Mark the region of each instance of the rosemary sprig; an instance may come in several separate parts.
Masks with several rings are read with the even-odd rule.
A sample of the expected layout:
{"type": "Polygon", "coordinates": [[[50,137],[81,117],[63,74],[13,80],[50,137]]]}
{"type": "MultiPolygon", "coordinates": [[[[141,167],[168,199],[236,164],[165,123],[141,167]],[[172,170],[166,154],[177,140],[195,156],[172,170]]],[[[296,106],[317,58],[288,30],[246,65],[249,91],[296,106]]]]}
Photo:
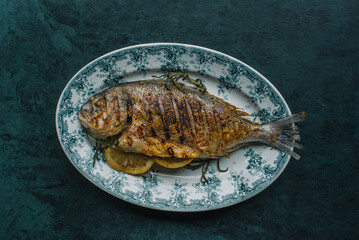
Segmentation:
{"type": "MultiPolygon", "coordinates": [[[[210,183],[209,182],[205,175],[208,169],[209,164],[212,159],[206,159],[204,160],[199,160],[197,161],[195,160],[185,166],[185,168],[195,170],[201,167],[202,167],[202,172],[200,181],[204,180],[206,183],[210,183]]],[[[219,162],[219,158],[217,158],[217,168],[219,172],[227,172],[229,168],[228,167],[224,170],[220,168],[219,162]]]]}
{"type": "Polygon", "coordinates": [[[100,148],[104,148],[105,149],[113,145],[118,145],[119,143],[119,139],[118,141],[119,135],[115,135],[106,139],[98,139],[93,137],[90,132],[86,129],[85,128],[85,133],[90,140],[95,143],[96,148],[95,153],[93,157],[93,167],[94,167],[97,160],[100,149],[100,148]]]}
{"type": "Polygon", "coordinates": [[[205,175],[208,169],[209,163],[209,161],[208,161],[202,165],[202,173],[200,181],[202,181],[202,179],[206,181],[207,185],[209,182],[205,175]]]}
{"type": "MultiPolygon", "coordinates": [[[[195,86],[198,87],[201,92],[205,93],[207,90],[201,79],[192,79],[189,75],[187,71],[184,71],[180,72],[169,72],[169,73],[158,76],[153,75],[153,77],[160,79],[167,80],[177,87],[179,90],[183,92],[183,88],[179,85],[177,83],[181,78],[183,82],[184,81],[186,80],[188,81],[195,86]]],[[[169,91],[171,89],[166,85],[166,87],[169,91]]]]}
{"type": "Polygon", "coordinates": [[[94,168],[98,155],[98,154],[100,147],[100,141],[97,141],[96,144],[96,149],[93,159],[93,166],[94,168]]]}
{"type": "Polygon", "coordinates": [[[185,168],[195,170],[203,166],[203,165],[206,161],[210,161],[208,159],[206,160],[200,160],[194,159],[193,161],[185,166],[183,167],[185,168]]]}
{"type": "Polygon", "coordinates": [[[220,168],[219,159],[218,157],[217,159],[217,167],[220,172],[227,172],[228,170],[228,166],[227,169],[223,170],[220,168]]]}

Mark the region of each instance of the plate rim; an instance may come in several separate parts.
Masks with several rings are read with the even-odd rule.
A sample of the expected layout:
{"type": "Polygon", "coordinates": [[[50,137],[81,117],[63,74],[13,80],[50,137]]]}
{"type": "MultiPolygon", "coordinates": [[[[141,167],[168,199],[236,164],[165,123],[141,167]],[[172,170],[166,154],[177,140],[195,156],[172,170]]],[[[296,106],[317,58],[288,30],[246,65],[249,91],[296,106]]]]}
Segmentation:
{"type": "Polygon", "coordinates": [[[272,89],[280,98],[283,103],[285,109],[290,116],[292,114],[290,109],[287,103],[282,95],[272,83],[265,77],[255,69],[242,61],[229,55],[222,52],[205,47],[190,44],[170,42],[153,42],[151,43],[137,44],[117,49],[107,53],[100,56],[88,63],[84,66],[78,71],[74,74],[64,87],[59,97],[56,107],[55,118],[55,122],[57,137],[63,151],[68,159],[78,172],[94,185],[105,192],[119,199],[128,203],[136,205],[142,207],[155,210],[169,212],[199,212],[212,211],[232,206],[243,202],[254,197],[266,189],[276,181],[286,168],[291,158],[291,155],[286,154],[285,158],[287,158],[281,169],[275,177],[266,186],[247,198],[239,200],[239,201],[226,204],[212,208],[204,209],[206,208],[196,209],[172,208],[157,208],[151,205],[142,205],[136,202],[129,199],[122,198],[118,196],[104,188],[98,185],[82,172],[70,159],[70,157],[65,150],[60,138],[58,118],[59,110],[62,98],[66,90],[70,84],[75,78],[79,73],[95,62],[110,55],[121,51],[125,51],[134,48],[144,47],[165,46],[180,46],[190,48],[196,48],[222,55],[228,58],[233,61],[245,66],[257,75],[269,85],[272,89]]]}

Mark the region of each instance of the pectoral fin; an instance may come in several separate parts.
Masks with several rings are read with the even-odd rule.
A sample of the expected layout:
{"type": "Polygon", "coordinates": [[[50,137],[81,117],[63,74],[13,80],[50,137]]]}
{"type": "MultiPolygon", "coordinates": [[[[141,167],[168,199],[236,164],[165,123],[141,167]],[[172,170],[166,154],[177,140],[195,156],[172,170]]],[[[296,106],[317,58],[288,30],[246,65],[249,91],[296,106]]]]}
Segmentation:
{"type": "Polygon", "coordinates": [[[181,158],[196,158],[200,156],[200,150],[181,144],[174,143],[153,137],[148,137],[144,135],[144,127],[140,124],[136,125],[132,125],[123,133],[119,139],[119,144],[117,145],[122,151],[129,152],[140,153],[152,156],[155,156],[164,158],[168,157],[181,158]]]}
{"type": "Polygon", "coordinates": [[[140,153],[152,156],[160,157],[165,158],[171,157],[178,158],[196,158],[200,156],[200,151],[196,149],[186,146],[163,141],[156,138],[150,137],[142,138],[144,139],[130,137],[120,136],[118,147],[123,151],[128,152],[140,153]]]}

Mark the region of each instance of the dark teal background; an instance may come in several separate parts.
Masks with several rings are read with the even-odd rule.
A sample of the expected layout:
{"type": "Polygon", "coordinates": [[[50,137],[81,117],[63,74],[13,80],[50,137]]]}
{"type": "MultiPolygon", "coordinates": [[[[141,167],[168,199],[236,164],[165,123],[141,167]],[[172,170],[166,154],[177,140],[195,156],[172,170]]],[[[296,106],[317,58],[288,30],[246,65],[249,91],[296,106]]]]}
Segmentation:
{"type": "Polygon", "coordinates": [[[217,1],[60,1],[15,1],[5,0],[0,2],[0,230],[0,239],[291,239],[354,239],[359,237],[359,158],[358,154],[359,82],[359,3],[355,0],[280,1],[276,0],[217,1]],[[204,213],[184,214],[154,211],[132,205],[109,195],[88,182],[68,161],[59,144],[55,128],[55,110],[58,99],[65,85],[78,70],[94,59],[108,52],[131,45],[151,42],[175,42],[199,45],[223,52],[243,61],[256,69],[271,81],[282,94],[293,112],[308,111],[309,117],[301,129],[306,150],[300,152],[303,158],[299,161],[292,160],[278,180],[267,189],[250,200],[225,209],[204,213]]]}

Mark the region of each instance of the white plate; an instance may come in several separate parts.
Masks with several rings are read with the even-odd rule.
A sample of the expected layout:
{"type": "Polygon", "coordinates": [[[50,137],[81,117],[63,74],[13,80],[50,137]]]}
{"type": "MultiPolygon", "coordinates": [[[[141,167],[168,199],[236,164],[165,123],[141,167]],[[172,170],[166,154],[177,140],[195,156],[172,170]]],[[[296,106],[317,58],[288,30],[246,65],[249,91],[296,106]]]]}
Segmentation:
{"type": "Polygon", "coordinates": [[[280,94],[270,82],[252,68],[240,61],[222,53],[202,47],[175,43],[154,43],[133,46],[117,50],[107,54],[93,61],[80,70],[67,84],[60,97],[56,112],[56,125],[58,137],[64,151],[73,165],[91,182],[105,191],[123,200],[142,206],[155,209],[171,211],[201,211],[221,208],[241,202],[257,194],[274,182],[288,164],[290,156],[275,149],[265,146],[256,146],[243,148],[232,153],[231,157],[221,159],[221,168],[230,168],[227,172],[222,173],[217,170],[216,161],[210,164],[209,169],[206,175],[209,182],[200,181],[201,169],[196,170],[182,169],[171,170],[158,167],[154,167],[146,174],[142,176],[134,176],[115,171],[109,167],[101,153],[94,168],[91,161],[95,151],[94,145],[86,138],[77,116],[81,106],[93,95],[110,86],[123,82],[147,79],[151,79],[153,75],[158,75],[170,70],[188,70],[191,77],[202,79],[209,92],[220,97],[252,114],[254,121],[263,122],[290,115],[290,111],[286,103],[280,94]]]}

